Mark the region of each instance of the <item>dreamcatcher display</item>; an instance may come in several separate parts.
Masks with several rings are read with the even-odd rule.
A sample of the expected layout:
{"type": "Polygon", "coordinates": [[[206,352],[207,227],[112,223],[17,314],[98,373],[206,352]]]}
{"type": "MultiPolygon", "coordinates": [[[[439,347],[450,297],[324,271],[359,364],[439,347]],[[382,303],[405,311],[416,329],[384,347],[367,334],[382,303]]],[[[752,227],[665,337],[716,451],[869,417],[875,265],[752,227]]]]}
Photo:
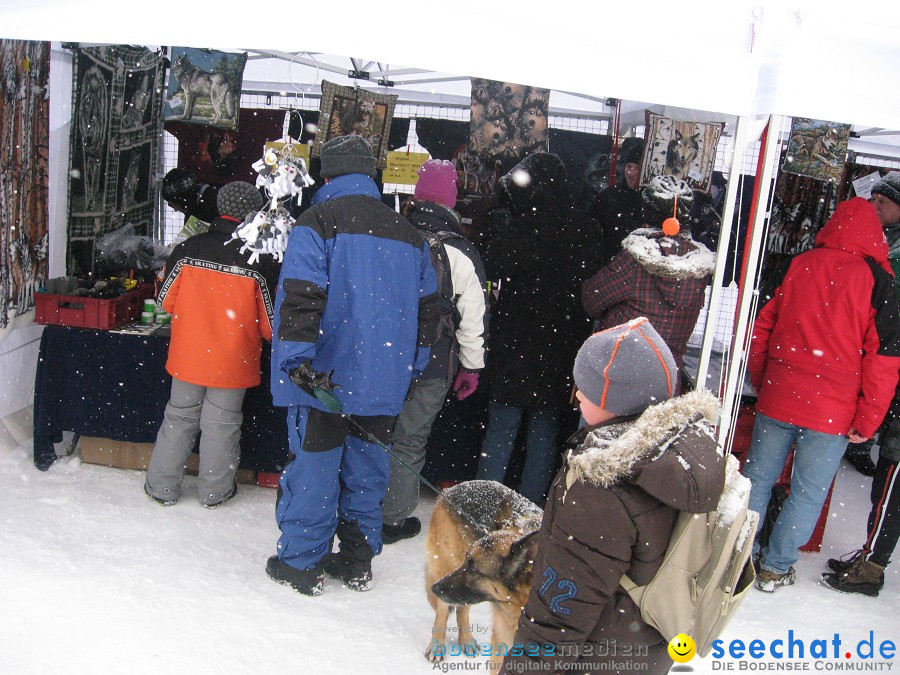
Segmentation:
{"type": "Polygon", "coordinates": [[[250,252],[249,263],[254,264],[263,253],[273,255],[277,261],[281,261],[287,246],[288,235],[295,221],[283,205],[295,197],[299,205],[303,188],[313,186],[314,180],[309,176],[306,162],[301,155],[302,146],[287,137],[280,141],[267,145],[263,157],[252,165],[257,174],[256,187],[264,189],[269,200],[268,207],[254,214],[250,214],[233,232],[232,239],[238,239],[244,242],[239,252],[250,252]]]}

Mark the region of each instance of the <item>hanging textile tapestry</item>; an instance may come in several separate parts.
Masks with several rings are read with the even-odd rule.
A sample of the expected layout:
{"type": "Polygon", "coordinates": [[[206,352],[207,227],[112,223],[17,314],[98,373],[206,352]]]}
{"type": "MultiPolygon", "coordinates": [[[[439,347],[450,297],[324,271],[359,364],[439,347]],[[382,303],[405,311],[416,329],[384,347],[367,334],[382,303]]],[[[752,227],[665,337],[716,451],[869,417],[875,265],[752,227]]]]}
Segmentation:
{"type": "Polygon", "coordinates": [[[47,276],[48,256],[48,188],[49,110],[48,80],[51,43],[10,40],[0,40],[0,70],[2,74],[0,104],[0,190],[0,339],[10,330],[16,319],[34,309],[34,291],[42,285],[47,276]]]}
{"type": "Polygon", "coordinates": [[[88,273],[93,269],[95,239],[126,224],[133,224],[137,235],[151,235],[155,204],[154,176],[161,123],[160,111],[163,65],[161,56],[144,48],[118,45],[75,49],[73,75],[73,119],[70,148],[69,197],[69,222],[67,268],[70,274],[88,273]]]}
{"type": "Polygon", "coordinates": [[[332,138],[344,135],[359,135],[366,139],[372,147],[377,168],[384,169],[389,148],[390,128],[398,96],[378,94],[355,87],[342,86],[323,80],[321,85],[322,95],[319,116],[319,127],[312,153],[312,157],[319,157],[322,145],[332,138]]]}
{"type": "Polygon", "coordinates": [[[687,182],[692,189],[708,194],[710,190],[718,142],[724,127],[724,123],[702,123],[677,121],[658,114],[646,111],[646,139],[641,168],[641,185],[645,185],[656,175],[672,175],[687,182]]]}
{"type": "Polygon", "coordinates": [[[171,55],[172,62],[166,96],[165,119],[232,129],[238,129],[240,101],[244,70],[248,57],[247,53],[228,53],[214,50],[179,47],[173,47],[171,55]]]}
{"type": "Polygon", "coordinates": [[[507,82],[502,82],[479,78],[472,78],[471,114],[470,121],[469,152],[489,163],[498,162],[501,174],[511,168],[528,154],[548,150],[548,126],[549,90],[507,82]]]}
{"type": "Polygon", "coordinates": [[[790,136],[782,167],[784,171],[821,180],[836,182],[840,180],[844,170],[851,125],[796,117],[792,121],[790,136]]]}

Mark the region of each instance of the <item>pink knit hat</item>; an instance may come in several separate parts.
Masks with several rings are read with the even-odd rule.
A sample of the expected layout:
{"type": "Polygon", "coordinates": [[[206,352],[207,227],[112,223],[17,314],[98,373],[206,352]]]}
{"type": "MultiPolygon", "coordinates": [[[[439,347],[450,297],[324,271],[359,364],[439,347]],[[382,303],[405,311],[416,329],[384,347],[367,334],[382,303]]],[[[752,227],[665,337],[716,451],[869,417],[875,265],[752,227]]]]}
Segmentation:
{"type": "Polygon", "coordinates": [[[415,188],[415,197],[423,201],[435,202],[451,208],[456,205],[457,197],[457,173],[453,163],[447,160],[432,159],[425,162],[418,172],[418,181],[415,188]]]}

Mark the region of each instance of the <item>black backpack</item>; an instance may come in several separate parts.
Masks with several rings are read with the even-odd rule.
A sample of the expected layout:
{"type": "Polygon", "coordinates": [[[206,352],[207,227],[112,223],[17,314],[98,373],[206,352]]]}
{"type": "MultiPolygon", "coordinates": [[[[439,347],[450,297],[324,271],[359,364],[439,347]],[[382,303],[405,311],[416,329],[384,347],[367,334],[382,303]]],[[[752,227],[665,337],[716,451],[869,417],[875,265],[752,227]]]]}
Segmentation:
{"type": "Polygon", "coordinates": [[[458,350],[458,344],[455,335],[459,320],[459,316],[456,307],[456,297],[453,290],[449,258],[445,249],[444,242],[459,236],[455,233],[447,231],[432,232],[421,228],[420,233],[428,244],[437,281],[437,291],[440,298],[440,312],[438,324],[433,344],[444,336],[449,336],[452,341],[451,354],[449,366],[449,378],[455,373],[458,350]]]}

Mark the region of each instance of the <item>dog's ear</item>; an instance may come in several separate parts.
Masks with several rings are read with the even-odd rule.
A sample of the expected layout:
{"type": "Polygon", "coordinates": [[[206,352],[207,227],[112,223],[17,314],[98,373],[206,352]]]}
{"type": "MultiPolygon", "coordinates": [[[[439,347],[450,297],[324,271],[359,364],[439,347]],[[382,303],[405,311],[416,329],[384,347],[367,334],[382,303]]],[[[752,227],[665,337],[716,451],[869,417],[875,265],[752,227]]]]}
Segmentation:
{"type": "Polygon", "coordinates": [[[507,495],[501,499],[494,516],[493,523],[493,529],[496,530],[508,528],[512,524],[513,518],[513,504],[507,495]]]}
{"type": "Polygon", "coordinates": [[[514,588],[526,572],[530,571],[537,551],[539,529],[525,535],[512,544],[508,554],[504,558],[501,570],[501,578],[508,587],[514,588]]]}

